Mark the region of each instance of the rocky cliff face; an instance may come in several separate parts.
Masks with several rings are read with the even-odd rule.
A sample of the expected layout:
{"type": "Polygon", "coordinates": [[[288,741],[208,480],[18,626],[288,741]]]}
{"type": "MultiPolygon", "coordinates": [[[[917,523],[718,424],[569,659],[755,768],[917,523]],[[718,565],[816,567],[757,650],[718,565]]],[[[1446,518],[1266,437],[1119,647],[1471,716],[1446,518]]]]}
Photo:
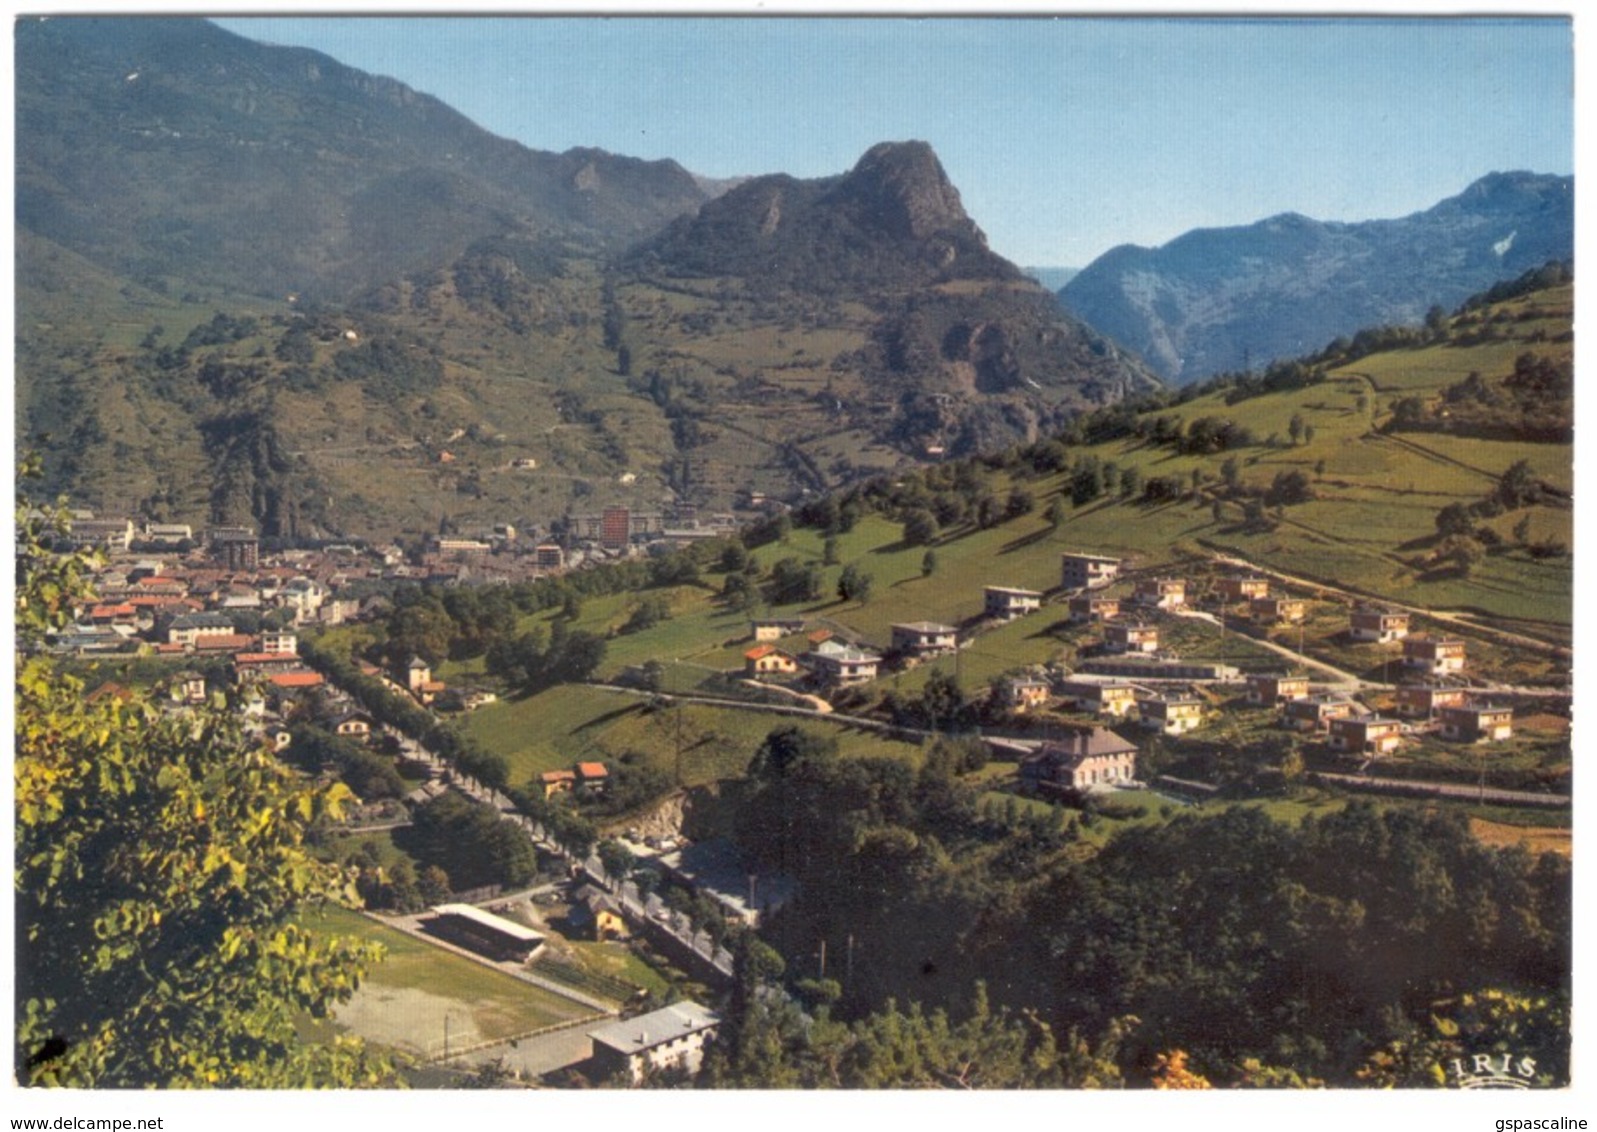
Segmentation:
{"type": "Polygon", "coordinates": [[[1127,245],[1110,251],[1083,270],[1058,293],[1066,307],[1099,330],[1141,354],[1162,377],[1179,384],[1320,349],[1337,336],[1380,324],[1417,323],[1433,304],[1449,309],[1469,296],[1548,261],[1573,256],[1573,178],[1522,173],[1494,173],[1455,196],[1408,218],[1357,223],[1327,223],[1288,213],[1246,227],[1193,231],[1156,250],[1127,245]]]}
{"type": "Polygon", "coordinates": [[[638,249],[632,261],[647,268],[697,275],[733,275],[810,291],[852,287],[911,288],[954,278],[1019,279],[1019,270],[989,250],[984,235],[971,219],[931,147],[922,141],[877,144],[849,172],[834,178],[804,181],[780,174],[751,179],[703,206],[697,215],[677,221],[662,236],[638,249]]]}

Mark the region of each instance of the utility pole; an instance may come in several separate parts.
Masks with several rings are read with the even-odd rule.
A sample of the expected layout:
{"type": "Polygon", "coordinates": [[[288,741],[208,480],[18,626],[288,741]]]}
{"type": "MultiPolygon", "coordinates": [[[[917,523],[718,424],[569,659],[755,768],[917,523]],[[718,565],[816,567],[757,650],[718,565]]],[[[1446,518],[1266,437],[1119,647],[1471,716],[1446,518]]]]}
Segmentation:
{"type": "Polygon", "coordinates": [[[819,959],[819,978],[824,980],[826,969],[826,958],[827,942],[823,937],[820,944],[819,959]]]}
{"type": "Polygon", "coordinates": [[[852,980],[852,957],[854,946],[854,938],[852,934],[847,935],[846,950],[845,975],[845,985],[851,984],[852,980]]]}
{"type": "Polygon", "coordinates": [[[683,772],[682,714],[683,710],[683,704],[679,698],[676,705],[675,734],[675,770],[676,784],[679,788],[684,785],[683,772]]]}

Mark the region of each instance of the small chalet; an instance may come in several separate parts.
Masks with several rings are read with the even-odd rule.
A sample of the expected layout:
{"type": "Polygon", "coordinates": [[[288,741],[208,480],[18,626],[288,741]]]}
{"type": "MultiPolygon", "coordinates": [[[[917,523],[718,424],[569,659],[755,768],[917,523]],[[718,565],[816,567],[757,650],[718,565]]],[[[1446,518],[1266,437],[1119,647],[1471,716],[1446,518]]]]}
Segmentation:
{"type": "Polygon", "coordinates": [[[629,934],[619,903],[613,896],[594,885],[585,884],[574,893],[574,902],[568,915],[568,921],[575,930],[598,941],[625,939],[629,934]]]}
{"type": "Polygon", "coordinates": [[[347,712],[332,720],[332,728],[337,735],[363,742],[369,741],[373,725],[371,717],[361,712],[347,712]]]}
{"type": "Polygon", "coordinates": [[[1406,668],[1423,671],[1431,675],[1446,675],[1462,672],[1465,666],[1466,643],[1459,639],[1422,636],[1406,638],[1403,642],[1403,663],[1406,668]]]}
{"type": "Polygon", "coordinates": [[[1289,700],[1284,703],[1282,710],[1282,722],[1288,727],[1301,731],[1326,731],[1333,721],[1352,717],[1362,709],[1352,700],[1322,696],[1289,700]]]}
{"type": "Polygon", "coordinates": [[[958,633],[956,628],[943,624],[923,621],[919,622],[895,624],[891,626],[891,646],[893,651],[918,658],[937,655],[955,650],[958,644],[958,633]]]}
{"type": "Polygon", "coordinates": [[[1215,589],[1222,600],[1229,603],[1233,602],[1250,601],[1268,596],[1269,587],[1268,579],[1262,577],[1242,576],[1227,576],[1216,580],[1215,589]]]}
{"type": "Polygon", "coordinates": [[[607,768],[603,762],[579,762],[574,768],[578,784],[586,790],[594,794],[603,793],[609,786],[610,776],[607,768]]]}
{"type": "Polygon", "coordinates": [[[173,700],[180,703],[199,704],[206,700],[206,680],[202,674],[192,671],[182,671],[173,678],[170,694],[173,700]]]}
{"type": "Polygon", "coordinates": [[[1405,717],[1428,719],[1444,708],[1461,707],[1469,701],[1468,689],[1460,687],[1401,685],[1396,690],[1396,712],[1405,717]]]}
{"type": "Polygon", "coordinates": [[[1334,719],[1330,721],[1328,742],[1330,747],[1343,753],[1381,755],[1391,753],[1401,744],[1405,726],[1401,721],[1374,716],[1334,719]]]}
{"type": "Polygon", "coordinates": [[[1111,653],[1153,653],[1159,650],[1159,631],[1157,626],[1138,623],[1118,622],[1104,626],[1104,649],[1111,653]]]}
{"type": "Polygon", "coordinates": [[[447,688],[446,683],[432,679],[430,665],[419,657],[414,657],[407,667],[407,688],[423,706],[430,706],[447,688]]]}
{"type": "Polygon", "coordinates": [[[568,769],[561,769],[542,773],[539,778],[546,799],[553,798],[556,794],[570,792],[577,786],[577,776],[574,770],[568,769]]]}
{"type": "Polygon", "coordinates": [[[799,668],[797,659],[788,653],[769,644],[762,644],[744,652],[745,676],[751,679],[763,679],[796,674],[799,668]]]}
{"type": "Polygon", "coordinates": [[[753,639],[757,642],[768,642],[778,640],[786,636],[797,634],[803,631],[805,623],[803,619],[795,618],[764,618],[750,621],[753,639]]]}
{"type": "Polygon", "coordinates": [[[1071,597],[1068,602],[1069,620],[1077,624],[1112,620],[1119,615],[1122,601],[1118,598],[1083,593],[1071,597]]]}
{"type": "Polygon", "coordinates": [[[1256,623],[1269,625],[1300,624],[1306,619],[1307,604],[1303,599],[1271,596],[1264,596],[1253,599],[1249,604],[1249,617],[1256,623]]]}
{"type": "Polygon", "coordinates": [[[1250,674],[1247,678],[1247,702],[1251,704],[1274,706],[1287,701],[1303,699],[1309,695],[1309,678],[1305,676],[1294,676],[1270,674],[1250,674]]]}
{"type": "Polygon", "coordinates": [[[1068,590],[1080,590],[1101,588],[1110,584],[1118,575],[1122,566],[1122,560],[1118,558],[1082,553],[1066,553],[1061,556],[1061,585],[1068,590]]]}
{"type": "Polygon", "coordinates": [[[999,685],[998,691],[1000,702],[1009,709],[1017,713],[1023,713],[1046,705],[1051,693],[1051,684],[1046,680],[1029,677],[1008,678],[999,685]]]}
{"type": "Polygon", "coordinates": [[[816,678],[823,683],[838,686],[847,686],[868,682],[876,678],[881,657],[856,647],[826,639],[805,656],[804,661],[816,678]]]}
{"type": "Polygon", "coordinates": [[[1133,602],[1148,607],[1169,610],[1180,608],[1186,604],[1186,583],[1184,579],[1165,577],[1139,580],[1136,584],[1133,595],[1133,602]]]}
{"type": "Polygon", "coordinates": [[[1366,607],[1353,609],[1350,615],[1349,634],[1355,640],[1389,643],[1404,639],[1409,634],[1410,614],[1366,607]]]}
{"type": "Polygon", "coordinates": [[[1066,680],[1058,686],[1058,693],[1073,706],[1080,710],[1091,711],[1097,714],[1122,717],[1128,714],[1136,700],[1135,689],[1129,684],[1114,682],[1103,683],[1066,680]]]}
{"type": "Polygon", "coordinates": [[[1196,697],[1150,697],[1137,700],[1140,724],[1147,730],[1157,730],[1170,735],[1179,735],[1197,729],[1203,722],[1204,701],[1196,697]]]}
{"type": "Polygon", "coordinates": [[[1443,707],[1440,711],[1441,730],[1444,737],[1465,742],[1497,742],[1512,738],[1512,708],[1480,704],[1443,707]]]}
{"type": "Polygon", "coordinates": [[[1037,611],[1041,608],[1042,593],[1038,591],[1009,587],[988,585],[984,589],[984,612],[987,617],[1008,620],[1037,611]]]}
{"type": "Polygon", "coordinates": [[[1044,742],[1035,753],[1019,763],[1019,776],[1022,787],[1036,793],[1058,795],[1074,795],[1120,786],[1135,780],[1136,746],[1104,727],[1073,728],[1063,739],[1044,742]]]}

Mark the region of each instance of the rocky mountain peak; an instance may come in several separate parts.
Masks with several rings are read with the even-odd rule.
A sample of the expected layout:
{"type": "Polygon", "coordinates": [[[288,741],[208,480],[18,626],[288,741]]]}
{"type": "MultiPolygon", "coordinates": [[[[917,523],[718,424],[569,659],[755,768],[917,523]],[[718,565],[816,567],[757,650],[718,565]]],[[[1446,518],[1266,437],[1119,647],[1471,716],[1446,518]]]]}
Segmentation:
{"type": "Polygon", "coordinates": [[[964,210],[957,188],[951,183],[931,146],[924,141],[882,142],[870,148],[836,186],[835,195],[854,204],[860,221],[874,224],[895,237],[921,239],[940,232],[974,230],[974,225],[964,210]]]}

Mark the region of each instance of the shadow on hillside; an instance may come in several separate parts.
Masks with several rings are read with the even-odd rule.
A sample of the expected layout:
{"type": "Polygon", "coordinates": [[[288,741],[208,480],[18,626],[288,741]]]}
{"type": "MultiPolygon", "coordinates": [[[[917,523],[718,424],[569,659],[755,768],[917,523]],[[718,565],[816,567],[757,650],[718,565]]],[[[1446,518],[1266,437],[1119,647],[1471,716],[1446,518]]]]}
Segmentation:
{"type": "Polygon", "coordinates": [[[641,703],[631,703],[624,706],[602,714],[580,724],[568,733],[575,735],[584,731],[604,726],[627,715],[638,712],[645,706],[641,703]]]}
{"type": "Polygon", "coordinates": [[[1007,554],[1033,546],[1043,541],[1056,532],[1051,528],[1044,528],[1036,532],[1016,538],[1002,545],[997,552],[1001,555],[1007,554]]]}

